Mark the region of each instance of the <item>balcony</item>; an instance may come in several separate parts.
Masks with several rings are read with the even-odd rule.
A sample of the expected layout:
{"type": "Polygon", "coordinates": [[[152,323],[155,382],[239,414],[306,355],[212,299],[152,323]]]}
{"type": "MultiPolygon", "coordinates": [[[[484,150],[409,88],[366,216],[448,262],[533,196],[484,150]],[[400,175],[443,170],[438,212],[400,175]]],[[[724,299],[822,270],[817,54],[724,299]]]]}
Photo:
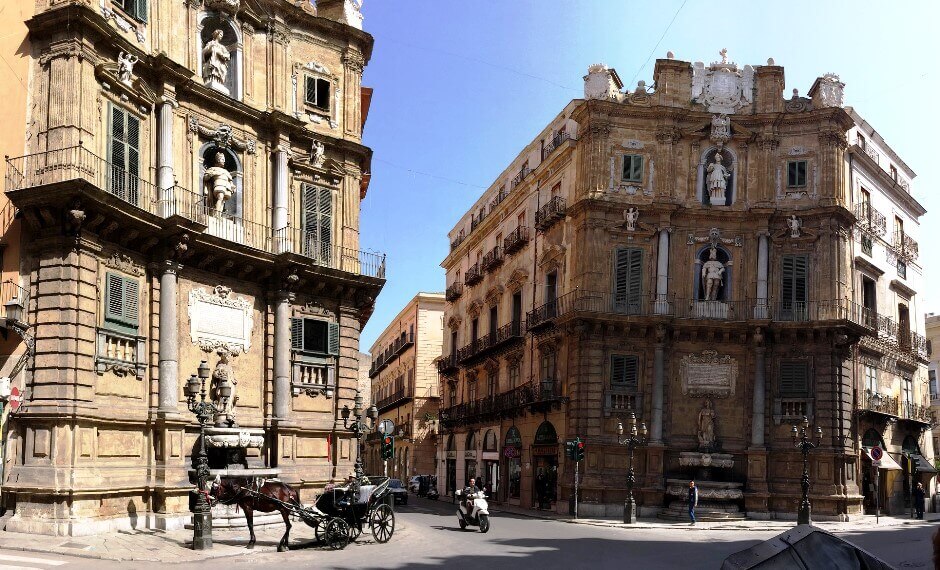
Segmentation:
{"type": "Polygon", "coordinates": [[[462,230],[454,239],[450,244],[450,250],[453,251],[462,244],[465,240],[467,236],[466,236],[462,230]]]}
{"type": "Polygon", "coordinates": [[[490,349],[494,347],[496,341],[497,335],[492,332],[479,338],[459,349],[457,357],[458,361],[463,364],[469,363],[485,355],[490,349]]]}
{"type": "Polygon", "coordinates": [[[460,426],[477,424],[482,422],[515,417],[523,414],[527,411],[534,413],[546,412],[553,407],[558,407],[569,399],[562,395],[560,382],[553,380],[531,381],[512,390],[489,397],[482,398],[445,408],[441,416],[443,429],[453,429],[460,426]]]}
{"type": "Polygon", "coordinates": [[[459,371],[458,354],[443,355],[438,361],[437,364],[439,374],[447,376],[459,371]]]}
{"type": "Polygon", "coordinates": [[[900,409],[898,398],[890,396],[869,392],[867,389],[861,396],[859,413],[871,413],[878,414],[892,418],[898,418],[900,409]]]}
{"type": "Polygon", "coordinates": [[[495,339],[493,344],[493,348],[500,348],[514,345],[523,340],[526,329],[526,323],[523,321],[514,321],[500,327],[497,331],[495,339]]]}
{"type": "Polygon", "coordinates": [[[486,211],[482,208],[479,215],[475,215],[471,214],[471,233],[488,217],[486,211]]]}
{"type": "Polygon", "coordinates": [[[382,413],[390,409],[406,403],[411,400],[413,396],[411,388],[401,388],[389,396],[388,396],[377,401],[376,406],[379,412],[382,413]]]}
{"type": "Polygon", "coordinates": [[[205,197],[180,186],[161,189],[133,172],[126,171],[79,145],[5,160],[8,166],[5,178],[5,190],[11,192],[44,186],[83,183],[80,187],[85,192],[103,192],[102,202],[118,201],[117,208],[123,211],[145,213],[160,219],[179,218],[206,227],[202,234],[271,254],[295,253],[311,259],[314,264],[369,277],[385,278],[385,256],[374,252],[366,252],[315,241],[311,235],[296,228],[285,228],[274,231],[268,226],[219,212],[207,205],[205,197]]]}
{"type": "Polygon", "coordinates": [[[414,333],[403,333],[402,335],[391,342],[384,351],[379,354],[378,357],[374,357],[372,365],[370,369],[369,376],[371,379],[375,376],[396,359],[403,352],[410,347],[414,345],[414,333]]]}
{"type": "Polygon", "coordinates": [[[755,305],[750,300],[736,301],[710,301],[691,299],[678,299],[675,304],[675,317],[681,319],[705,319],[731,321],[745,321],[752,317],[754,311],[749,309],[755,305]]]}
{"type": "Polygon", "coordinates": [[[550,200],[536,212],[535,226],[537,230],[543,232],[549,228],[559,220],[564,219],[566,210],[566,203],[565,199],[559,196],[555,196],[550,200]]]}
{"type": "Polygon", "coordinates": [[[332,398],[335,388],[334,368],[328,365],[311,363],[300,361],[294,361],[291,380],[291,389],[292,395],[297,396],[304,394],[311,397],[322,394],[332,398]]]}
{"type": "Polygon", "coordinates": [[[909,402],[902,402],[900,408],[901,413],[899,419],[912,421],[929,425],[931,424],[932,419],[929,407],[924,406],[909,402]]]}
{"type": "Polygon", "coordinates": [[[555,151],[558,147],[571,138],[567,132],[562,131],[555,134],[549,142],[543,147],[542,154],[542,159],[543,161],[555,151]]]}
{"type": "Polygon", "coordinates": [[[28,315],[29,301],[29,294],[27,290],[11,280],[7,280],[0,283],[0,329],[5,325],[5,319],[12,318],[26,319],[28,315]],[[11,311],[7,304],[16,301],[17,308],[11,311]],[[22,314],[15,314],[18,312],[22,314]]]}
{"type": "Polygon", "coordinates": [[[482,270],[486,272],[491,272],[501,266],[504,260],[503,249],[498,245],[490,251],[483,255],[480,264],[482,270]]]}
{"type": "Polygon", "coordinates": [[[524,226],[519,226],[503,239],[503,250],[506,255],[510,255],[520,250],[525,247],[529,240],[529,229],[524,226]]]}
{"type": "Polygon", "coordinates": [[[619,415],[631,411],[635,412],[638,418],[642,413],[642,402],[641,398],[634,389],[610,388],[605,393],[605,403],[604,410],[606,415],[619,415]]]}
{"type": "Polygon", "coordinates": [[[496,196],[490,203],[490,213],[492,213],[505,199],[509,195],[509,191],[502,187],[496,196]]]}
{"type": "Polygon", "coordinates": [[[880,164],[880,157],[879,153],[869,146],[863,138],[857,138],[856,143],[876,164],[880,164]]]}
{"type": "Polygon", "coordinates": [[[483,280],[483,273],[480,267],[480,263],[476,263],[467,270],[465,275],[464,282],[466,286],[471,287],[476,284],[483,280]]]}
{"type": "Polygon", "coordinates": [[[892,246],[896,253],[898,258],[906,262],[913,262],[918,258],[919,252],[919,247],[917,242],[908,235],[902,231],[899,230],[894,233],[894,240],[892,246]]]}
{"type": "Polygon", "coordinates": [[[445,294],[445,301],[452,302],[460,298],[463,292],[464,283],[456,282],[447,287],[445,294]]]}
{"type": "Polygon", "coordinates": [[[857,227],[862,231],[874,237],[883,236],[886,232],[886,220],[885,216],[867,202],[856,204],[854,212],[857,219],[857,227]]]}
{"type": "Polygon", "coordinates": [[[510,191],[514,190],[532,171],[527,164],[522,166],[520,170],[513,178],[510,182],[510,191]]]}

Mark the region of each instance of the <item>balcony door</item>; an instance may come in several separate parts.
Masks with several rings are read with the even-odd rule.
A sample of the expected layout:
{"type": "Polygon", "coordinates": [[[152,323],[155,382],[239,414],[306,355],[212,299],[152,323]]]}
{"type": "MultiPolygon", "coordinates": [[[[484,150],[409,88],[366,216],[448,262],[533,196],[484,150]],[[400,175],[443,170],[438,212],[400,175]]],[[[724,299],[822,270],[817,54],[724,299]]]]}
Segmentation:
{"type": "Polygon", "coordinates": [[[557,272],[554,271],[546,275],[545,290],[546,318],[554,318],[557,314],[557,272]]]}
{"type": "Polygon", "coordinates": [[[520,291],[513,294],[512,301],[512,311],[511,315],[512,329],[512,333],[515,337],[521,333],[522,305],[522,293],[520,291]]]}
{"type": "Polygon", "coordinates": [[[495,305],[490,308],[489,317],[489,327],[490,343],[494,342],[496,339],[498,328],[498,309],[495,305]]]}
{"type": "Polygon", "coordinates": [[[863,316],[865,324],[872,327],[876,326],[877,318],[877,309],[876,284],[874,280],[866,276],[862,276],[862,304],[865,310],[863,316]]]}
{"type": "Polygon", "coordinates": [[[639,314],[640,310],[642,283],[642,250],[634,248],[617,248],[615,257],[614,312],[625,314],[639,314]]]}
{"type": "Polygon", "coordinates": [[[302,184],[302,217],[301,222],[302,232],[302,254],[316,260],[321,263],[329,265],[332,259],[332,193],[330,189],[318,187],[311,184],[302,184]]]}
{"type": "Polygon", "coordinates": [[[139,151],[140,143],[140,121],[135,115],[120,107],[112,104],[110,118],[110,133],[108,150],[110,166],[109,191],[121,199],[134,205],[139,205],[139,185],[140,163],[139,151]]]}
{"type": "Polygon", "coordinates": [[[911,326],[908,307],[903,303],[898,303],[898,342],[902,349],[909,350],[911,347],[911,326]]]}
{"type": "Polygon", "coordinates": [[[808,319],[808,258],[803,255],[784,255],[782,262],[781,299],[779,319],[789,321],[804,321],[808,319]]]}

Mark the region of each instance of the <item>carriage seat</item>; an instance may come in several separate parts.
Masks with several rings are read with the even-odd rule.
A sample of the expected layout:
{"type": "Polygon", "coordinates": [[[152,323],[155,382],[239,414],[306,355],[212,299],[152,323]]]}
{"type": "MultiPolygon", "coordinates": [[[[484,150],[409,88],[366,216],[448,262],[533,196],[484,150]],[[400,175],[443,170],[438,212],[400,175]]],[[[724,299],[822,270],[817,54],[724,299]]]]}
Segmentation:
{"type": "Polygon", "coordinates": [[[376,487],[373,483],[368,485],[361,485],[359,489],[359,503],[368,503],[371,496],[376,487]]]}

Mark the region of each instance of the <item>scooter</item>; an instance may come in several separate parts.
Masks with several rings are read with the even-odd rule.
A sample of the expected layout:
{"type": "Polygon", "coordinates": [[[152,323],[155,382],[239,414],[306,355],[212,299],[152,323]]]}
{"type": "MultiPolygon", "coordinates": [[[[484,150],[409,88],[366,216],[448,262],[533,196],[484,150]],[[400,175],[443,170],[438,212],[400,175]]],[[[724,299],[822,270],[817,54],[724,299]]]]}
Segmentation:
{"type": "Polygon", "coordinates": [[[458,501],[458,523],[461,529],[466,529],[467,525],[474,526],[478,526],[481,533],[486,533],[490,529],[488,506],[485,494],[481,491],[464,494],[463,490],[457,490],[455,494],[458,501]],[[467,512],[467,501],[471,502],[470,512],[467,512]]]}
{"type": "Polygon", "coordinates": [[[428,490],[426,494],[426,498],[430,500],[437,500],[439,497],[439,493],[436,486],[431,486],[428,490]]]}

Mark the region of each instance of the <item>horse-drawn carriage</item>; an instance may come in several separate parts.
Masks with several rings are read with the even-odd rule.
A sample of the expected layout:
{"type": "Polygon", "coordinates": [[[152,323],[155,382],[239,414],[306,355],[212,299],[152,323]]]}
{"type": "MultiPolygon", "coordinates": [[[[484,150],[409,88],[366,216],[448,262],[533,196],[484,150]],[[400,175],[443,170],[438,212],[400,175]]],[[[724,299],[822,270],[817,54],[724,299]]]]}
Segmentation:
{"type": "Polygon", "coordinates": [[[332,549],[341,549],[361,535],[367,526],[377,543],[385,543],[393,536],[395,525],[395,515],[388,503],[389,489],[389,477],[375,477],[370,479],[354,480],[346,485],[334,487],[320,495],[313,506],[306,507],[300,503],[298,493],[286,484],[276,481],[269,481],[261,485],[253,484],[245,479],[217,480],[212,489],[215,497],[224,504],[238,504],[245,513],[250,533],[249,549],[255,542],[252,519],[254,511],[266,512],[279,511],[284,519],[286,531],[278,546],[278,551],[287,550],[290,527],[289,515],[295,516],[314,529],[316,538],[332,549]]]}

